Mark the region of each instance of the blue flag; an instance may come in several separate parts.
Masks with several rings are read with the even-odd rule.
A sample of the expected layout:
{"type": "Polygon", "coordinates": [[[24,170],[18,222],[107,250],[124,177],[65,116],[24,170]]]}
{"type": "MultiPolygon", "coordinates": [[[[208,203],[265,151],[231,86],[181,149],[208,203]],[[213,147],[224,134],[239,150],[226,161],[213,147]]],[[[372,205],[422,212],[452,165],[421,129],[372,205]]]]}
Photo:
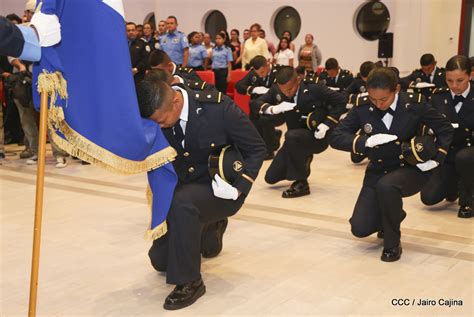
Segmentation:
{"type": "Polygon", "coordinates": [[[35,107],[39,107],[39,91],[45,91],[50,95],[48,115],[48,124],[53,142],[70,154],[93,164],[115,172],[130,174],[148,172],[152,215],[151,224],[146,236],[155,239],[166,233],[166,218],[177,182],[177,178],[171,163],[177,153],[169,145],[158,124],[150,120],[141,118],[136,95],[129,50],[126,36],[122,4],[120,0],[43,0],[41,10],[44,14],[57,14],[61,25],[61,42],[52,47],[42,48],[42,59],[34,65],[34,78],[38,91],[34,89],[35,107]]]}

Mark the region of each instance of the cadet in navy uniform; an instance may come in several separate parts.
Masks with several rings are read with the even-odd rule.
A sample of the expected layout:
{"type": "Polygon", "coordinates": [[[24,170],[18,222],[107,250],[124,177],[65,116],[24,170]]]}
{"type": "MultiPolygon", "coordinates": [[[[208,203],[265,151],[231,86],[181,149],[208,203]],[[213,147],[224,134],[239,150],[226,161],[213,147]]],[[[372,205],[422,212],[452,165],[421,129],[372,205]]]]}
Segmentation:
{"type": "Polygon", "coordinates": [[[181,83],[185,85],[194,90],[212,90],[214,89],[213,85],[208,84],[201,79],[192,68],[184,67],[178,67],[163,50],[155,50],[150,54],[149,59],[149,65],[151,69],[160,69],[164,70],[177,79],[181,83]]]}
{"type": "Polygon", "coordinates": [[[360,65],[359,73],[349,86],[346,88],[345,92],[348,96],[348,99],[350,99],[350,95],[353,94],[357,95],[358,94],[367,92],[366,85],[367,79],[370,72],[371,71],[376,68],[376,66],[373,62],[369,61],[366,61],[360,65]]]}
{"type": "Polygon", "coordinates": [[[145,72],[148,67],[148,57],[151,50],[148,44],[144,42],[144,41],[137,37],[136,24],[132,22],[128,22],[126,25],[126,29],[131,60],[132,67],[132,71],[134,76],[135,84],[144,79],[145,72]]]}
{"type": "Polygon", "coordinates": [[[164,308],[170,310],[179,309],[190,305],[205,293],[205,287],[200,273],[201,253],[200,255],[201,231],[204,224],[217,221],[233,215],[242,207],[262,164],[265,153],[264,143],[246,115],[226,96],[219,92],[209,93],[194,92],[182,87],[170,87],[164,82],[145,80],[136,88],[141,115],[158,123],[170,144],[178,153],[173,165],[178,176],[178,182],[167,219],[168,233],[154,242],[149,254],[153,267],[159,271],[166,271],[167,283],[177,285],[165,300],[164,308]],[[227,145],[237,146],[243,157],[243,175],[231,185],[217,176],[213,180],[208,171],[208,158],[211,152],[227,145]]]}
{"type": "MultiPolygon", "coordinates": [[[[248,95],[253,100],[266,93],[275,81],[275,78],[278,68],[271,65],[264,56],[257,55],[249,62],[250,70],[245,77],[244,77],[235,84],[236,89],[239,94],[248,95]]],[[[277,126],[283,124],[283,120],[276,120],[273,118],[262,118],[250,108],[250,118],[265,142],[267,150],[266,160],[272,159],[274,156],[274,152],[279,148],[280,144],[281,131],[274,128],[277,126]]]]}
{"type": "Polygon", "coordinates": [[[453,135],[453,129],[449,121],[428,104],[421,102],[422,96],[401,92],[395,73],[390,69],[382,67],[374,70],[369,74],[367,85],[369,97],[364,97],[367,102],[351,109],[348,114],[335,129],[331,137],[330,146],[340,150],[367,154],[370,162],[366,170],[363,185],[350,220],[352,233],[357,237],[365,237],[383,229],[384,239],[384,247],[381,258],[382,261],[391,262],[399,259],[402,251],[400,240],[400,224],[406,214],[403,210],[402,197],[412,196],[421,190],[428,180],[432,170],[444,161],[453,135]],[[405,164],[401,149],[401,142],[410,141],[421,128],[422,123],[431,127],[436,134],[438,151],[434,158],[413,166],[405,164]],[[358,129],[363,129],[365,135],[356,135],[358,129]]]}
{"type": "Polygon", "coordinates": [[[283,66],[277,73],[275,83],[266,94],[251,102],[251,107],[262,116],[284,116],[288,129],[283,146],[277,153],[265,175],[265,181],[271,185],[282,180],[294,180],[289,189],[283,191],[282,198],[293,198],[310,194],[309,185],[307,179],[310,174],[310,165],[314,154],[322,153],[328,146],[328,137],[332,129],[337,125],[339,117],[345,110],[346,101],[344,94],[331,90],[324,85],[305,82],[301,76],[290,66],[283,66]]]}
{"type": "Polygon", "coordinates": [[[473,216],[474,174],[474,87],[469,83],[469,79],[472,65],[467,57],[459,55],[451,58],[446,64],[446,80],[448,88],[437,89],[431,99],[432,106],[446,116],[454,128],[454,136],[444,165],[435,170],[429,182],[421,192],[422,202],[427,205],[433,205],[445,199],[449,201],[455,201],[458,196],[460,208],[457,215],[462,218],[469,218],[473,216]]]}
{"type": "Polygon", "coordinates": [[[161,47],[168,55],[173,62],[177,65],[181,66],[185,66],[188,64],[189,50],[189,45],[187,37],[183,32],[177,30],[178,23],[176,16],[169,16],[166,21],[167,27],[167,33],[161,36],[159,39],[161,47]]]}
{"type": "Polygon", "coordinates": [[[319,74],[319,83],[324,84],[334,90],[342,92],[351,84],[354,79],[352,74],[349,70],[341,69],[338,62],[335,58],[329,58],[325,63],[325,70],[319,74]]]}
{"type": "Polygon", "coordinates": [[[421,68],[415,70],[408,76],[400,79],[401,88],[405,90],[410,88],[417,92],[422,93],[425,97],[429,98],[435,88],[440,88],[446,86],[445,74],[445,69],[437,67],[437,62],[432,54],[425,54],[421,56],[420,61],[421,68]],[[429,86],[425,85],[427,84],[432,84],[429,86]]]}

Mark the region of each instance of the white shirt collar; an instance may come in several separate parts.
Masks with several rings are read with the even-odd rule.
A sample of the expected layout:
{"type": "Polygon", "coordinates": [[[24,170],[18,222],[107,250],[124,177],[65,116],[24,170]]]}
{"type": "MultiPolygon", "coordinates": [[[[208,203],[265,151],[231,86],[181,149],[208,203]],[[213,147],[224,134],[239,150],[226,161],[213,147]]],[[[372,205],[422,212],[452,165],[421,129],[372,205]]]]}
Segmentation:
{"type": "Polygon", "coordinates": [[[187,122],[188,121],[189,111],[189,99],[188,94],[186,90],[178,86],[172,86],[172,89],[176,91],[180,91],[182,93],[183,99],[183,107],[181,111],[180,118],[180,120],[187,122]]]}
{"type": "MultiPolygon", "coordinates": [[[[461,95],[465,98],[467,97],[470,91],[470,83],[469,83],[467,88],[461,95]]],[[[455,95],[451,89],[450,92],[453,99],[456,95],[456,93],[455,95]]]]}

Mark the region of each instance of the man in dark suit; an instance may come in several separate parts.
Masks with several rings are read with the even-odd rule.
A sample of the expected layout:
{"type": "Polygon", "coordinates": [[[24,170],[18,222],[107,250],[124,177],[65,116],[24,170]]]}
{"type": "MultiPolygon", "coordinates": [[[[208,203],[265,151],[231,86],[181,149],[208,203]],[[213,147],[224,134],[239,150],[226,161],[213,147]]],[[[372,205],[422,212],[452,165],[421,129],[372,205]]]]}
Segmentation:
{"type": "Polygon", "coordinates": [[[137,36],[136,24],[132,22],[128,22],[126,25],[126,30],[128,41],[130,53],[132,68],[132,72],[134,76],[135,84],[139,82],[144,79],[145,72],[148,67],[148,57],[151,50],[148,44],[146,43],[137,36]]]}
{"type": "Polygon", "coordinates": [[[328,137],[338,122],[339,117],[345,110],[346,103],[345,96],[338,92],[334,91],[323,85],[306,82],[292,67],[284,66],[278,72],[276,76],[276,82],[266,94],[251,102],[252,110],[262,116],[278,116],[284,119],[288,128],[283,145],[276,155],[265,175],[265,181],[270,184],[274,184],[282,180],[290,180],[294,181],[289,189],[285,190],[282,195],[283,198],[293,198],[310,194],[309,185],[307,179],[310,174],[310,165],[314,155],[323,152],[328,146],[328,137]]]}
{"type": "MultiPolygon", "coordinates": [[[[235,84],[236,91],[240,94],[251,96],[251,100],[254,100],[266,93],[275,82],[275,78],[278,68],[271,65],[264,56],[258,55],[253,58],[249,63],[250,69],[246,76],[244,77],[235,84]]],[[[266,161],[274,157],[274,152],[278,149],[280,145],[281,131],[274,128],[277,126],[283,124],[283,121],[279,121],[272,118],[262,118],[250,108],[250,118],[265,142],[267,149],[266,161]]]]}
{"type": "Polygon", "coordinates": [[[400,79],[401,88],[405,90],[410,88],[414,90],[414,92],[421,93],[427,98],[429,98],[435,88],[446,87],[445,70],[446,69],[437,67],[437,62],[435,58],[432,54],[423,54],[420,59],[420,64],[421,68],[414,70],[411,74],[406,77],[400,79]]]}
{"type": "Polygon", "coordinates": [[[141,115],[158,123],[171,146],[176,149],[178,155],[173,164],[178,177],[178,182],[167,218],[168,233],[154,242],[149,254],[153,267],[159,271],[167,271],[167,283],[177,285],[165,300],[164,308],[171,310],[179,309],[190,305],[206,292],[200,273],[201,249],[201,231],[204,224],[218,221],[235,214],[242,206],[248,194],[262,164],[265,151],[264,143],[246,115],[227,97],[218,92],[196,92],[181,86],[168,86],[165,82],[144,80],[137,88],[137,92],[141,115]],[[231,185],[218,176],[212,179],[208,171],[208,156],[214,151],[228,145],[237,146],[243,157],[243,174],[231,185]]]}
{"type": "MultiPolygon", "coordinates": [[[[352,233],[357,237],[366,237],[377,231],[383,231],[384,245],[381,260],[387,262],[398,261],[402,251],[400,240],[400,224],[406,215],[402,208],[402,197],[412,196],[420,191],[428,180],[432,170],[443,163],[453,134],[453,129],[449,121],[423,100],[422,96],[401,92],[395,73],[388,68],[378,68],[371,72],[367,81],[368,95],[357,106],[352,108],[348,114],[335,129],[331,137],[330,145],[337,149],[367,155],[370,161],[364,178],[363,185],[350,220],[352,233]],[[431,127],[437,136],[437,155],[431,159],[413,166],[405,163],[400,143],[410,141],[421,128],[422,123],[431,127]],[[355,134],[360,128],[364,131],[363,135],[355,134]]],[[[419,150],[423,149],[420,145],[419,150]]]]}
{"type": "Polygon", "coordinates": [[[351,84],[354,79],[352,74],[349,70],[341,69],[338,62],[335,58],[329,58],[325,63],[325,70],[319,74],[319,82],[325,85],[334,90],[342,92],[351,84]]]}

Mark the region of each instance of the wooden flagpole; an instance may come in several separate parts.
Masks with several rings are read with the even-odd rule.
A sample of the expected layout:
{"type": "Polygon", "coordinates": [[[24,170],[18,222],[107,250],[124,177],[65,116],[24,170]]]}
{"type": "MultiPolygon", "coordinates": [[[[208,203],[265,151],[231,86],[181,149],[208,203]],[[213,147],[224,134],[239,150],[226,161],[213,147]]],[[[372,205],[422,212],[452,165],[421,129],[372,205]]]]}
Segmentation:
{"type": "Polygon", "coordinates": [[[32,260],[30,282],[29,309],[28,316],[32,317],[36,316],[37,291],[38,287],[39,262],[40,254],[41,236],[42,218],[44,183],[45,162],[47,127],[48,101],[48,92],[41,92],[40,115],[39,136],[38,157],[37,172],[36,187],[35,210],[35,214],[33,242],[32,260]]]}

